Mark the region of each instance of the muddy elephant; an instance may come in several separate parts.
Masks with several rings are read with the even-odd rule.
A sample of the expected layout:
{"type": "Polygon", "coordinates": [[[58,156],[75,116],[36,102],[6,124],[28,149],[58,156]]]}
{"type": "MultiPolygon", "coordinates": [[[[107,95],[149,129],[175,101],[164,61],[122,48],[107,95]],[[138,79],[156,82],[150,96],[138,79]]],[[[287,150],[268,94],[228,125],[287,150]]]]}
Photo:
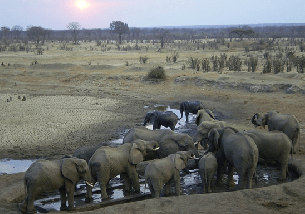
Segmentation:
{"type": "Polygon", "coordinates": [[[213,129],[214,128],[223,128],[225,127],[225,123],[222,121],[215,120],[213,121],[204,121],[198,126],[193,139],[196,144],[199,143],[203,146],[206,151],[208,148],[208,135],[209,131],[213,129]]]}
{"type": "Polygon", "coordinates": [[[235,168],[239,176],[238,185],[237,189],[244,189],[244,180],[248,181],[246,182],[246,188],[252,188],[252,179],[255,172],[258,159],[258,150],[256,145],[252,138],[239,132],[235,129],[226,127],[227,128],[212,129],[208,134],[209,147],[208,151],[216,153],[217,163],[218,163],[217,174],[217,184],[220,185],[222,184],[222,180],[224,165],[227,160],[228,166],[228,184],[233,186],[233,173],[235,168]]]}
{"type": "Polygon", "coordinates": [[[202,157],[199,161],[198,166],[199,170],[199,174],[202,180],[203,188],[204,186],[204,191],[207,193],[211,193],[211,187],[213,184],[213,179],[218,166],[216,157],[215,157],[213,153],[208,153],[202,157]]]}
{"type": "MultiPolygon", "coordinates": [[[[88,192],[88,186],[91,185],[91,177],[88,165],[85,160],[76,158],[64,158],[60,160],[51,161],[47,160],[39,160],[33,163],[27,170],[24,177],[24,182],[26,193],[26,197],[24,201],[19,205],[19,210],[24,213],[36,213],[34,206],[34,201],[36,197],[42,193],[52,191],[59,190],[61,201],[61,205],[60,210],[65,210],[72,211],[76,209],[74,205],[74,194],[75,186],[81,178],[87,183],[86,187],[88,192]],[[66,201],[68,198],[68,208],[66,205],[66,201]]],[[[88,193],[87,191],[86,200],[88,199],[88,193]]]]}
{"type": "Polygon", "coordinates": [[[202,110],[198,110],[197,115],[195,122],[195,123],[198,127],[203,121],[214,121],[215,119],[214,115],[212,111],[208,109],[200,109],[202,110]]]}
{"type": "Polygon", "coordinates": [[[175,127],[179,119],[177,115],[171,111],[164,111],[166,112],[158,111],[151,111],[151,112],[146,113],[143,125],[145,126],[148,123],[152,123],[153,125],[153,129],[160,129],[161,127],[161,125],[167,128],[169,127],[170,129],[174,131],[175,129],[175,127]]]}
{"type": "Polygon", "coordinates": [[[78,158],[86,160],[87,163],[89,163],[89,161],[92,156],[95,152],[95,151],[103,146],[105,146],[116,147],[109,142],[104,142],[106,143],[102,143],[91,145],[82,146],[76,149],[73,154],[72,156],[78,158]]]}
{"type": "Polygon", "coordinates": [[[180,195],[180,176],[179,171],[184,168],[188,160],[193,158],[194,154],[190,151],[180,151],[170,155],[165,158],[155,160],[148,164],[145,171],[145,180],[149,187],[151,193],[154,198],[159,198],[164,185],[165,183],[165,189],[164,191],[166,197],[170,194],[170,185],[173,180],[175,184],[175,193],[177,196],[180,195]]]}
{"type": "Polygon", "coordinates": [[[290,114],[285,114],[279,113],[276,111],[269,111],[271,112],[263,113],[256,113],[252,118],[252,122],[255,126],[255,127],[259,126],[263,126],[264,129],[266,124],[267,126],[268,124],[268,130],[271,131],[276,130],[281,131],[287,135],[289,139],[291,139],[293,147],[293,151],[294,155],[296,152],[295,148],[300,139],[300,126],[298,121],[295,116],[294,116],[290,114]]]}
{"type": "Polygon", "coordinates": [[[281,168],[281,171],[279,176],[279,180],[285,180],[288,172],[288,167],[289,153],[290,153],[292,149],[292,145],[291,141],[288,137],[287,135],[280,131],[270,131],[266,132],[259,130],[247,130],[249,131],[244,131],[243,133],[252,137],[257,146],[259,153],[259,157],[265,160],[266,162],[271,161],[276,161],[280,164],[281,168]],[[258,139],[257,141],[255,138],[256,136],[258,139]],[[254,135],[255,137],[252,136],[254,135]]]}
{"type": "MultiPolygon", "coordinates": [[[[157,150],[159,146],[157,142],[153,141],[145,141],[137,139],[131,143],[127,143],[120,146],[118,148],[104,147],[99,148],[93,155],[89,161],[89,166],[91,171],[92,179],[91,177],[92,183],[99,182],[101,190],[101,199],[107,199],[109,198],[106,191],[106,185],[109,180],[119,175],[124,179],[124,191],[131,191],[131,183],[136,193],[140,191],[140,186],[138,176],[136,169],[136,165],[142,161],[143,161],[147,151],[157,150]]],[[[92,190],[90,187],[88,190],[88,196],[91,200],[92,194],[92,190]]]]}
{"type": "Polygon", "coordinates": [[[197,114],[198,110],[200,110],[204,108],[203,104],[199,101],[185,101],[180,104],[180,110],[181,116],[180,120],[183,116],[183,112],[185,112],[186,118],[186,122],[188,122],[188,117],[189,113],[196,114],[197,114]]]}
{"type": "Polygon", "coordinates": [[[137,139],[140,139],[148,141],[154,140],[158,142],[166,135],[171,135],[175,133],[174,131],[168,129],[164,129],[150,130],[144,127],[137,127],[129,130],[127,134],[125,135],[123,140],[123,144],[127,143],[131,143],[133,141],[137,139]]]}

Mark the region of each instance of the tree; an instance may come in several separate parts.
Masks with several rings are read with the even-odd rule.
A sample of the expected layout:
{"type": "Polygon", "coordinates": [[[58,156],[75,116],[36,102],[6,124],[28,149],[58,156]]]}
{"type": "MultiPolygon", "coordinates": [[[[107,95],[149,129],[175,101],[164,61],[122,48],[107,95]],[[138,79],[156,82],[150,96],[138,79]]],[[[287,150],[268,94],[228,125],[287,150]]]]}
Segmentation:
{"type": "Polygon", "coordinates": [[[164,46],[164,43],[165,37],[168,33],[169,35],[169,31],[164,29],[165,28],[155,28],[153,29],[154,31],[154,35],[156,35],[158,39],[159,39],[161,44],[161,48],[165,47],[164,46]]]}
{"type": "Polygon", "coordinates": [[[21,26],[17,25],[13,26],[11,30],[13,34],[15,37],[15,39],[19,39],[22,31],[23,31],[23,28],[21,26]]]}
{"type": "Polygon", "coordinates": [[[80,29],[81,25],[77,22],[70,22],[67,26],[67,27],[70,31],[72,35],[74,43],[75,44],[77,44],[77,37],[80,31],[80,29]]]}
{"type": "Polygon", "coordinates": [[[140,28],[131,28],[131,31],[133,38],[134,41],[136,37],[138,41],[140,33],[140,28]]]}
{"type": "Polygon", "coordinates": [[[9,35],[10,31],[10,28],[9,28],[5,26],[3,26],[2,28],[1,26],[2,38],[4,40],[6,40],[8,35],[9,35]]]}
{"type": "Polygon", "coordinates": [[[122,36],[122,34],[129,32],[129,28],[127,23],[124,23],[120,21],[112,21],[114,22],[110,23],[110,27],[111,31],[115,32],[115,33],[119,34],[118,40],[119,38],[119,44],[121,44],[122,36]]]}
{"type": "Polygon", "coordinates": [[[44,43],[45,36],[46,34],[45,29],[40,26],[31,26],[27,28],[27,36],[28,36],[30,40],[35,40],[37,44],[41,41],[39,40],[42,39],[42,43],[44,43]]]}
{"type": "Polygon", "coordinates": [[[238,29],[235,29],[229,32],[231,33],[228,34],[232,35],[236,34],[239,38],[240,36],[241,41],[244,35],[248,36],[253,35],[256,33],[251,29],[249,29],[245,30],[237,28],[238,29]]]}

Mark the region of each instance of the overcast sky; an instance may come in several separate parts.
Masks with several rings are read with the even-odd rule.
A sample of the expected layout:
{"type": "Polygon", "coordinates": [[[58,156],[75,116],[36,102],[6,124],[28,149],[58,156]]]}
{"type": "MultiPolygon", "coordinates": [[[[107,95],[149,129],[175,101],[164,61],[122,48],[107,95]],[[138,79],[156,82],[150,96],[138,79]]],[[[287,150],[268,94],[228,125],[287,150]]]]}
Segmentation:
{"type": "Polygon", "coordinates": [[[209,25],[239,25],[269,23],[305,23],[305,0],[208,0],[106,0],[0,0],[0,27],[5,26],[11,28],[16,25],[22,26],[24,30],[30,25],[57,30],[66,30],[69,22],[79,22],[82,28],[109,28],[111,21],[120,21],[128,23],[129,27],[151,27],[174,26],[209,25]],[[78,6],[79,1],[85,1],[85,5],[78,6]]]}

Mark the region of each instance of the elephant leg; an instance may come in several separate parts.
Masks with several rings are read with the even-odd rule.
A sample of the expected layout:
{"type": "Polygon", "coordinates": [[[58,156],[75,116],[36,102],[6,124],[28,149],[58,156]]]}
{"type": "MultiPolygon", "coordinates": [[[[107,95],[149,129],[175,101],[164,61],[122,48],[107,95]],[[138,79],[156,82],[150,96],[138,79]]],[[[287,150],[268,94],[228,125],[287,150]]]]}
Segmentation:
{"type": "Polygon", "coordinates": [[[188,120],[189,112],[188,111],[185,111],[186,121],[186,122],[190,121],[188,120]]]}
{"type": "Polygon", "coordinates": [[[66,191],[64,186],[62,187],[60,187],[59,190],[61,202],[61,205],[60,210],[63,211],[67,210],[66,201],[66,191]]]}
{"type": "Polygon", "coordinates": [[[152,197],[156,198],[155,193],[155,192],[154,188],[152,184],[148,184],[152,197]]]}
{"type": "Polygon", "coordinates": [[[165,182],[164,190],[164,194],[165,196],[169,196],[170,194],[170,190],[172,180],[173,181],[171,178],[166,184],[165,182]]]}
{"type": "MultiPolygon", "coordinates": [[[[85,202],[88,203],[92,201],[93,200],[92,197],[92,188],[94,187],[89,186],[91,185],[86,184],[86,195],[85,202]]],[[[92,175],[91,179],[91,183],[94,185],[96,182],[96,180],[92,175]]]]}
{"type": "Polygon", "coordinates": [[[238,171],[239,178],[238,183],[238,185],[236,189],[243,189],[244,187],[245,174],[246,173],[242,171],[238,171]]]}
{"type": "Polygon", "coordinates": [[[246,187],[247,189],[251,189],[252,187],[253,180],[253,176],[255,172],[255,168],[252,167],[248,169],[246,175],[247,182],[246,187]]]}
{"type": "Polygon", "coordinates": [[[121,175],[120,173],[120,178],[122,178],[124,183],[124,191],[129,192],[130,192],[131,188],[131,180],[129,178],[127,173],[122,173],[121,175]]]}
{"type": "Polygon", "coordinates": [[[68,202],[68,206],[67,211],[75,211],[76,209],[74,205],[74,185],[73,183],[69,181],[65,181],[65,189],[67,194],[68,202]]]}
{"type": "Polygon", "coordinates": [[[175,171],[174,179],[175,183],[175,195],[178,196],[180,195],[180,175],[178,169],[176,173],[175,171]]]}
{"type": "Polygon", "coordinates": [[[279,177],[279,181],[281,181],[286,180],[287,176],[286,177],[288,170],[288,159],[286,163],[280,163],[281,165],[281,171],[279,177]]]}
{"type": "Polygon", "coordinates": [[[35,187],[36,184],[32,184],[32,185],[27,187],[27,195],[25,201],[21,204],[21,208],[25,208],[26,210],[25,214],[26,213],[36,213],[36,211],[34,207],[34,203],[36,196],[37,196],[42,192],[37,191],[35,187]]]}
{"type": "Polygon", "coordinates": [[[128,175],[130,180],[132,181],[133,187],[136,193],[140,193],[140,185],[139,181],[138,174],[135,167],[131,167],[133,168],[129,170],[128,175]]]}
{"type": "Polygon", "coordinates": [[[108,199],[109,197],[106,190],[107,190],[107,184],[110,178],[109,176],[110,172],[103,172],[102,174],[101,170],[98,170],[96,173],[97,177],[97,181],[99,182],[101,190],[101,197],[104,201],[104,199],[108,199]]]}
{"type": "Polygon", "coordinates": [[[223,184],[223,180],[222,182],[223,177],[224,163],[220,163],[218,164],[217,173],[217,186],[222,186],[223,184]]]}
{"type": "Polygon", "coordinates": [[[235,185],[233,177],[234,171],[234,166],[232,164],[228,164],[228,186],[232,187],[233,186],[235,185]]]}

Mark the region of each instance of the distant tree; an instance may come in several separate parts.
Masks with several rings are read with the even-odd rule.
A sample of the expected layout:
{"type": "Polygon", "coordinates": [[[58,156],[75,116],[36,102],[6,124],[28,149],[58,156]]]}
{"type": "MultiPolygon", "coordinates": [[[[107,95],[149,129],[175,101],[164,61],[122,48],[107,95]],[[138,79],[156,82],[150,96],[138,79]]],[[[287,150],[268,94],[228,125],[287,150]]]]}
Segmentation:
{"type": "Polygon", "coordinates": [[[234,35],[234,34],[238,36],[242,41],[244,35],[245,36],[250,36],[255,34],[255,32],[251,29],[243,30],[245,29],[236,28],[238,29],[235,29],[229,32],[231,33],[228,34],[233,35],[234,35]]]}
{"type": "Polygon", "coordinates": [[[16,39],[20,39],[21,31],[22,33],[23,29],[21,26],[17,25],[16,25],[14,26],[13,26],[11,30],[15,38],[16,39]]]}
{"type": "Polygon", "coordinates": [[[129,32],[129,28],[127,23],[124,23],[120,21],[112,21],[114,22],[110,23],[110,30],[118,34],[119,35],[118,40],[119,38],[119,44],[121,44],[122,38],[122,34],[129,32]]]}
{"type": "Polygon", "coordinates": [[[1,26],[2,39],[5,40],[6,40],[10,32],[10,28],[9,28],[5,26],[3,26],[2,28],[1,26]]]}
{"type": "Polygon", "coordinates": [[[39,43],[42,38],[42,44],[43,44],[45,39],[46,33],[45,29],[40,26],[31,26],[27,28],[27,36],[28,36],[30,40],[35,40],[37,44],[39,43]]]}
{"type": "Polygon", "coordinates": [[[131,28],[130,32],[131,30],[133,40],[135,40],[136,37],[138,40],[140,33],[140,28],[131,28]]]}
{"type": "Polygon", "coordinates": [[[77,22],[70,22],[67,26],[67,27],[70,31],[72,35],[74,43],[75,44],[77,44],[77,40],[78,42],[77,38],[81,28],[80,29],[81,25],[77,22]]]}
{"type": "Polygon", "coordinates": [[[155,28],[154,31],[155,29],[155,33],[154,33],[160,41],[161,45],[161,49],[162,48],[164,47],[164,41],[167,34],[168,36],[169,32],[169,31],[163,28],[155,28]]]}

